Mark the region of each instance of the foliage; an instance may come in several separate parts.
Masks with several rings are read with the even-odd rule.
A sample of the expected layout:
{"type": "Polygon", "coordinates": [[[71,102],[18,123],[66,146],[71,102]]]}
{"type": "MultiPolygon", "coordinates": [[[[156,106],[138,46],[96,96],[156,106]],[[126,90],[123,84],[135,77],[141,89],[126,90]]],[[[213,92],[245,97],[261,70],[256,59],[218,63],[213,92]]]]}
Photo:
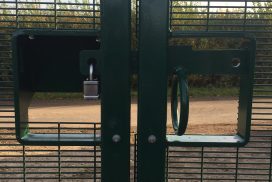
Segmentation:
{"type": "MultiPolygon", "coordinates": [[[[67,1],[57,0],[56,4],[52,1],[29,0],[31,1],[18,1],[18,5],[11,1],[1,2],[0,17],[0,42],[1,50],[0,55],[1,59],[6,58],[10,60],[11,55],[10,44],[8,40],[10,40],[10,34],[17,28],[30,28],[53,29],[83,30],[100,29],[100,16],[101,16],[99,0],[81,0],[67,1]]],[[[190,1],[170,1],[170,27],[171,31],[249,31],[254,30],[267,31],[271,31],[272,25],[272,2],[252,2],[252,5],[247,5],[247,13],[245,13],[245,8],[241,7],[233,8],[219,8],[215,9],[202,3],[190,1]]],[[[236,48],[243,45],[243,40],[210,38],[180,39],[172,39],[168,40],[170,45],[189,45],[196,49],[236,48]]],[[[192,85],[197,86],[213,85],[218,87],[223,86],[235,86],[237,83],[237,78],[212,75],[208,77],[201,75],[191,75],[189,81],[192,85]]],[[[132,42],[131,42],[133,49],[137,49],[137,21],[136,0],[133,0],[131,16],[132,42]]],[[[137,77],[133,77],[132,85],[136,88],[137,82],[137,77]]],[[[6,70],[8,66],[0,63],[0,70],[6,70]]],[[[8,71],[2,71],[0,74],[6,75],[8,71]]],[[[9,78],[3,78],[8,80],[9,78]]]]}

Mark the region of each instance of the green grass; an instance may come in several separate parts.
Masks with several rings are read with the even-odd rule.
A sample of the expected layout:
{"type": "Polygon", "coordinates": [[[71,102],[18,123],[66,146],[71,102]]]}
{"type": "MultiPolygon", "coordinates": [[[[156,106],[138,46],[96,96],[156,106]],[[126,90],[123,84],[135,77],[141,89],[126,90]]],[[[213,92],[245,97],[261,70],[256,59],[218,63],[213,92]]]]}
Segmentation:
{"type": "Polygon", "coordinates": [[[74,99],[82,99],[83,97],[83,93],[69,93],[57,92],[59,93],[53,92],[49,92],[51,93],[35,93],[34,95],[34,99],[39,100],[57,100],[74,99]]]}
{"type": "MultiPolygon", "coordinates": [[[[234,87],[226,88],[228,87],[211,87],[207,88],[203,87],[192,87],[194,88],[189,88],[189,93],[190,97],[198,98],[205,97],[229,97],[238,96],[239,91],[238,88],[234,87]]],[[[83,93],[56,93],[52,92],[54,93],[35,93],[34,98],[34,99],[39,100],[56,100],[75,99],[83,99],[83,93]]],[[[131,95],[133,96],[131,97],[135,97],[138,95],[137,94],[136,90],[133,90],[131,95]]],[[[170,90],[169,88],[168,94],[170,97],[170,90]]]]}
{"type": "Polygon", "coordinates": [[[189,95],[192,97],[229,97],[238,96],[239,92],[239,89],[236,87],[213,87],[207,88],[199,87],[201,88],[195,87],[193,88],[189,88],[189,95]]]}

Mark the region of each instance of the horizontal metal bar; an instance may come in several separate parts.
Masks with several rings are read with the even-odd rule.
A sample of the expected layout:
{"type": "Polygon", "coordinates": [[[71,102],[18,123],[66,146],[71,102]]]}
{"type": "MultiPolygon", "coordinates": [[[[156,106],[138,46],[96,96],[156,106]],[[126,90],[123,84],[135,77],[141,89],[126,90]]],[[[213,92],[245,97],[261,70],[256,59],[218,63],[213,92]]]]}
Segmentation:
{"type": "Polygon", "coordinates": [[[267,109],[265,110],[269,109],[272,109],[272,107],[252,107],[252,109],[267,109]]]}
{"type": "MultiPolygon", "coordinates": [[[[265,63],[271,64],[272,62],[272,60],[256,60],[256,64],[267,64],[265,63]]],[[[262,72],[257,72],[257,73],[261,73],[264,74],[262,72]]],[[[256,72],[254,73],[256,74],[256,72]]],[[[264,71],[264,73],[265,73],[265,72],[264,71]]],[[[267,73],[267,72],[266,71],[266,73],[267,73]]]]}
{"type": "MultiPolygon", "coordinates": [[[[10,63],[5,62],[7,63],[3,62],[1,62],[0,65],[3,65],[12,66],[12,65],[11,61],[10,63]]],[[[2,57],[0,56],[1,59],[5,59],[9,57],[2,57]]],[[[4,77],[6,75],[1,75],[1,77],[4,77]]],[[[11,59],[10,57],[9,59],[11,59]]]]}
{"type": "Polygon", "coordinates": [[[7,86],[0,86],[1,91],[2,90],[5,89],[5,90],[9,89],[13,91],[13,87],[7,86]]]}
{"type": "Polygon", "coordinates": [[[267,89],[255,89],[252,91],[257,92],[272,92],[272,88],[271,90],[267,89]]]}
{"type": "Polygon", "coordinates": [[[256,84],[255,82],[254,87],[268,87],[272,86],[272,84],[265,84],[267,83],[263,84],[258,83],[256,84]]]}
{"type": "Polygon", "coordinates": [[[268,81],[272,80],[272,78],[262,78],[258,77],[260,78],[254,78],[255,81],[259,81],[260,80],[264,81],[268,81]]]}
{"type": "Polygon", "coordinates": [[[14,112],[16,110],[1,110],[0,108],[0,112],[14,112]]]}
{"type": "MultiPolygon", "coordinates": [[[[221,149],[223,150],[215,151],[206,151],[208,150],[202,151],[203,150],[199,151],[193,151],[187,150],[189,151],[183,151],[175,150],[171,151],[170,149],[169,154],[173,152],[174,154],[185,153],[192,154],[190,153],[196,154],[200,154],[204,152],[205,154],[220,153],[224,152],[224,154],[232,154],[237,152],[235,151],[227,151],[227,149],[221,149]]],[[[176,146],[175,148],[177,148],[176,146]]]]}
{"type": "Polygon", "coordinates": [[[252,115],[272,115],[272,113],[265,113],[263,112],[259,113],[253,112],[252,115]]]}
{"type": "Polygon", "coordinates": [[[11,104],[0,104],[0,107],[13,107],[15,105],[11,104]]]}
{"type": "MultiPolygon", "coordinates": [[[[168,176],[168,177],[166,178],[171,180],[172,179],[177,180],[181,179],[179,180],[200,180],[204,178],[199,177],[198,178],[192,177],[183,177],[181,178],[168,176]]],[[[218,180],[218,179],[217,178],[217,180],[218,180]]],[[[221,179],[220,178],[220,180],[221,180],[221,179]]]]}
{"type": "MultiPolygon", "coordinates": [[[[0,118],[15,118],[15,116],[0,116],[0,118]]],[[[2,127],[1,126],[1,128],[2,128],[2,127]]]]}
{"type": "MultiPolygon", "coordinates": [[[[240,178],[236,178],[240,181],[246,181],[247,182],[252,180],[252,178],[244,178],[238,177],[240,178]]],[[[260,180],[269,182],[269,179],[257,179],[260,180]]]]}
{"type": "MultiPolygon", "coordinates": [[[[59,156],[60,155],[55,154],[57,155],[52,154],[46,155],[42,154],[44,155],[40,154],[42,155],[37,155],[29,154],[29,157],[28,154],[25,154],[26,161],[28,158],[44,158],[44,157],[48,158],[46,157],[51,158],[55,158],[59,156]]],[[[74,157],[78,157],[80,156],[70,155],[65,156],[61,155],[61,157],[69,157],[69,158],[74,157]]],[[[93,156],[90,155],[84,155],[79,157],[81,157],[85,158],[83,157],[89,158],[93,156]]],[[[20,157],[23,155],[10,155],[8,156],[15,157],[20,157]]],[[[0,157],[6,157],[6,155],[0,155],[0,157]]]]}
{"type": "Polygon", "coordinates": [[[101,125],[101,123],[93,122],[55,122],[41,121],[36,121],[38,122],[34,121],[36,122],[32,121],[28,121],[30,122],[20,122],[22,123],[37,124],[84,124],[99,125],[97,126],[101,125]]]}
{"type": "Polygon", "coordinates": [[[44,21],[18,21],[19,24],[49,24],[47,25],[51,24],[55,24],[55,21],[51,20],[53,21],[46,20],[42,20],[44,21]]]}
{"type": "Polygon", "coordinates": [[[170,37],[184,37],[188,38],[193,37],[224,37],[224,38],[229,37],[238,37],[242,38],[246,36],[246,34],[242,32],[233,32],[221,31],[223,32],[217,31],[209,31],[197,32],[193,32],[177,31],[172,31],[174,32],[170,32],[170,37]]]}
{"type": "MultiPolygon", "coordinates": [[[[245,2],[242,0],[210,0],[210,2],[245,2]]],[[[271,0],[258,0],[258,2],[271,2],[271,0]]],[[[193,1],[194,3],[195,0],[184,0],[184,2],[192,2],[193,1]]],[[[170,1],[177,2],[181,2],[181,0],[172,0],[170,1]]],[[[197,0],[200,2],[204,2],[202,1],[207,2],[206,0],[205,0],[197,0]]],[[[253,0],[249,0],[246,2],[256,2],[253,0]]]]}
{"type": "MultiPolygon", "coordinates": [[[[29,152],[32,153],[30,152],[36,153],[40,153],[38,152],[44,153],[45,151],[48,152],[54,152],[69,153],[75,152],[78,153],[84,153],[89,152],[87,153],[98,152],[96,153],[100,154],[98,153],[102,151],[97,147],[96,148],[92,146],[90,146],[88,147],[94,148],[96,149],[90,149],[86,150],[88,149],[75,150],[71,150],[61,149],[59,150],[55,149],[57,150],[47,149],[43,150],[29,149],[25,149],[25,152],[29,152]]],[[[16,151],[14,150],[6,150],[9,151],[16,151]]],[[[6,151],[4,150],[0,150],[1,151],[6,151]]],[[[22,150],[17,150],[20,151],[22,150]]]]}
{"type": "MultiPolygon", "coordinates": [[[[83,127],[85,128],[77,127],[72,127],[74,128],[70,127],[72,128],[66,127],[62,127],[59,129],[64,130],[87,130],[94,131],[99,129],[91,128],[87,128],[83,127]]],[[[56,130],[60,128],[56,127],[46,127],[40,126],[42,127],[37,127],[29,126],[29,129],[34,131],[37,130],[45,130],[54,129],[56,130]]],[[[59,134],[57,133],[52,131],[52,132],[49,133],[51,134],[59,134]]],[[[71,133],[67,133],[67,132],[64,134],[73,134],[71,133]]],[[[54,124],[53,122],[52,124],[54,124]]]]}
{"type": "MultiPolygon", "coordinates": [[[[87,178],[89,177],[78,177],[74,176],[76,177],[61,177],[61,179],[69,179],[67,180],[76,179],[95,179],[92,177],[87,178]]],[[[96,177],[97,180],[101,179],[101,177],[96,177]]],[[[28,177],[28,179],[29,179],[29,178],[28,177]]]]}
{"type": "MultiPolygon", "coordinates": [[[[184,157],[192,159],[199,158],[201,158],[201,156],[195,156],[181,155],[176,156],[174,155],[170,155],[169,153],[169,157],[172,158],[183,158],[184,157]]],[[[228,158],[233,159],[237,157],[235,156],[205,156],[202,158],[228,158]]],[[[218,152],[217,154],[219,154],[218,152]]],[[[223,153],[222,155],[224,155],[223,153]]]]}
{"type": "MultiPolygon", "coordinates": [[[[221,23],[215,24],[209,24],[208,27],[219,27],[223,26],[234,27],[240,27],[242,30],[242,28],[259,27],[268,27],[267,25],[263,24],[245,24],[247,25],[236,24],[224,23],[224,24],[220,22],[221,23]]],[[[177,24],[173,23],[172,22],[171,26],[180,27],[188,27],[193,26],[200,27],[202,26],[207,27],[207,24],[205,23],[201,24],[196,22],[194,24],[190,22],[191,23],[188,23],[184,22],[183,24],[179,23],[180,24],[176,23],[177,24]]],[[[272,28],[272,25],[271,26],[272,28]]]]}
{"type": "MultiPolygon", "coordinates": [[[[272,95],[253,95],[253,99],[256,98],[272,98],[272,95]]],[[[271,103],[269,101],[265,101],[262,103],[271,103]]]]}
{"type": "Polygon", "coordinates": [[[81,15],[74,16],[70,15],[60,15],[62,14],[56,16],[58,17],[56,17],[57,19],[64,18],[78,18],[76,19],[80,18],[84,18],[93,19],[93,18],[98,19],[100,18],[100,16],[94,15],[91,16],[81,15]]]}
{"type": "Polygon", "coordinates": [[[250,120],[258,120],[256,121],[260,120],[263,121],[261,120],[267,121],[271,121],[271,119],[267,118],[253,118],[250,120]]]}
{"type": "Polygon", "coordinates": [[[0,93],[0,97],[9,97],[15,95],[12,93],[0,93]]]}
{"type": "Polygon", "coordinates": [[[63,24],[72,24],[85,25],[97,25],[100,23],[86,22],[78,22],[74,21],[76,22],[64,21],[58,21],[58,25],[63,24]]]}
{"type": "MultiPolygon", "coordinates": [[[[10,177],[13,176],[15,175],[12,175],[9,177],[0,177],[0,179],[6,180],[10,179],[11,180],[20,180],[24,178],[22,177],[10,177]]],[[[52,178],[55,179],[59,179],[57,178],[52,178]]],[[[44,178],[43,177],[43,179],[44,179],[44,178]]]]}
{"type": "MultiPolygon", "coordinates": [[[[93,162],[94,161],[81,160],[71,160],[67,161],[61,161],[61,163],[77,163],[92,164],[93,162]]],[[[34,160],[32,159],[31,161],[27,161],[27,163],[35,163],[33,164],[42,163],[57,163],[60,161],[56,160],[47,161],[45,160],[34,160]]],[[[98,161],[97,161],[98,163],[100,162],[98,161]]]]}
{"type": "MultiPolygon", "coordinates": [[[[170,162],[169,160],[169,164],[172,164],[170,163],[175,164],[201,164],[201,163],[199,160],[198,162],[192,161],[178,162],[170,162]]],[[[237,163],[235,162],[205,162],[205,164],[225,164],[234,165],[237,163]]]]}

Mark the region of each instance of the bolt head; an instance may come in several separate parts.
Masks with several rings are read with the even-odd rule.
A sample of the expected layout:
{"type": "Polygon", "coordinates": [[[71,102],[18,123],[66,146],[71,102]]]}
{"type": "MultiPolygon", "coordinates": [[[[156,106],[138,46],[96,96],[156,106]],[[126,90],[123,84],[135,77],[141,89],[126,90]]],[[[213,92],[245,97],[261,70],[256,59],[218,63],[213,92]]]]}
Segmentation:
{"type": "Polygon", "coordinates": [[[96,38],[96,42],[99,43],[101,42],[101,39],[100,38],[96,38]]]}
{"type": "Polygon", "coordinates": [[[155,135],[150,135],[148,138],[148,142],[152,144],[156,142],[156,140],[157,140],[155,135]]]}
{"type": "Polygon", "coordinates": [[[30,35],[27,37],[31,40],[34,40],[35,39],[34,35],[30,35]]]}
{"type": "Polygon", "coordinates": [[[120,142],[121,138],[120,135],[116,134],[114,136],[113,134],[112,140],[115,144],[116,143],[120,142]]]}

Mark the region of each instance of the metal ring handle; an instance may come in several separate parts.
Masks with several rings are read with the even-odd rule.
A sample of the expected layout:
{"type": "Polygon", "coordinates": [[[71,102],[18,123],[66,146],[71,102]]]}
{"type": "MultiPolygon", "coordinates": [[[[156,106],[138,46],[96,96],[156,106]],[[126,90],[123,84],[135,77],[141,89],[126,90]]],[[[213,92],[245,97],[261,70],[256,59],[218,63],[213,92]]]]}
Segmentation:
{"type": "Polygon", "coordinates": [[[184,69],[180,68],[178,68],[175,73],[177,74],[173,76],[172,84],[171,101],[171,109],[172,123],[175,133],[180,136],[184,134],[187,128],[188,123],[189,109],[189,103],[188,86],[187,77],[184,69]],[[180,112],[178,115],[178,88],[180,92],[180,112]]]}

